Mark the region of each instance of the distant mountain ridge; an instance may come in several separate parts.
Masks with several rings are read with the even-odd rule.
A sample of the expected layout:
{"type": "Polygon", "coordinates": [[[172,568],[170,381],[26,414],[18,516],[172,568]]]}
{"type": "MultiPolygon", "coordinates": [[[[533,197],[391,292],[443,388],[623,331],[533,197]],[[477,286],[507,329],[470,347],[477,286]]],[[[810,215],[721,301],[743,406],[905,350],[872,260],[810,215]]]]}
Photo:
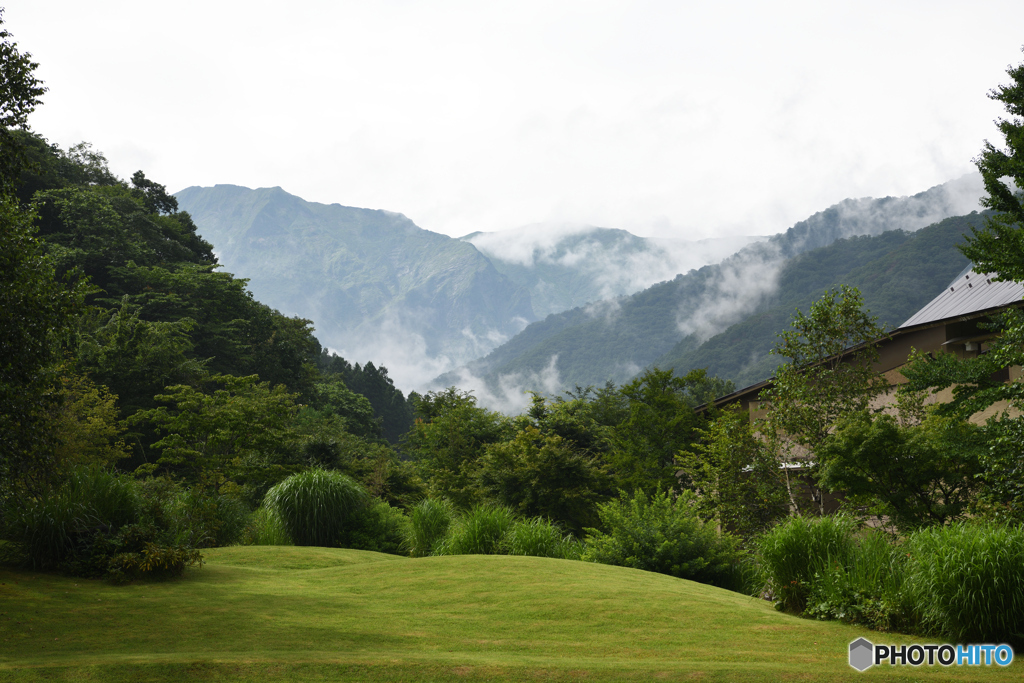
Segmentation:
{"type": "Polygon", "coordinates": [[[498,342],[512,336],[534,318],[528,293],[505,277],[471,244],[420,228],[405,216],[392,212],[307,202],[278,188],[251,189],[230,185],[191,187],[176,194],[181,209],[190,212],[204,238],[217,245],[217,256],[229,271],[247,279],[255,297],[282,311],[314,320],[320,342],[348,358],[384,360],[395,377],[401,377],[403,359],[391,352],[397,347],[413,349],[411,364],[423,357],[446,356],[457,363],[489,351],[498,342]]]}
{"type": "Polygon", "coordinates": [[[460,238],[471,243],[487,256],[499,271],[530,292],[532,307],[539,318],[583,305],[634,293],[689,270],[720,261],[749,243],[766,240],[767,237],[736,237],[693,240],[646,238],[634,235],[624,230],[583,225],[537,224],[493,233],[476,232],[460,238]]]}
{"type": "Polygon", "coordinates": [[[545,377],[549,386],[601,385],[606,381],[625,382],[643,368],[662,361],[685,339],[691,351],[774,301],[786,262],[799,255],[832,244],[841,239],[896,231],[912,232],[948,217],[971,212],[983,192],[979,175],[973,174],[910,197],[847,200],[816,214],[764,242],[748,245],[722,262],[691,271],[635,294],[565,311],[532,324],[489,355],[436,379],[435,386],[481,381],[491,389],[516,385],[515,378],[545,377]]]}

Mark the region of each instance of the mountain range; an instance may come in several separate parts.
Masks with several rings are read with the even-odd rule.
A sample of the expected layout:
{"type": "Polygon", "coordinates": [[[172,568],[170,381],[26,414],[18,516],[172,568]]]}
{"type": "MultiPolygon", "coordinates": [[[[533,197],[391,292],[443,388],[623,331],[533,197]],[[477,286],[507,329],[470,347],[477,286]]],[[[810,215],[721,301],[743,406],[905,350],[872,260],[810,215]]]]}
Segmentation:
{"type": "MultiPolygon", "coordinates": [[[[181,209],[189,212],[227,270],[247,279],[254,296],[283,312],[313,319],[321,343],[349,359],[383,363],[401,386],[419,389],[458,384],[489,393],[522,394],[522,387],[551,391],[575,384],[621,383],[652,363],[686,364],[707,355],[704,344],[751,316],[788,303],[786,265],[795,258],[852,236],[913,231],[975,207],[982,191],[978,176],[967,176],[910,197],[846,200],[770,238],[749,237],[699,241],[657,240],[606,227],[540,225],[496,233],[477,232],[457,239],[424,230],[399,213],[308,202],[279,188],[250,189],[236,186],[190,187],[176,194],[181,209]]],[[[750,361],[761,352],[751,347],[748,362],[724,371],[737,379],[766,371],[750,361]]],[[[906,235],[866,251],[889,254],[906,235]]]]}

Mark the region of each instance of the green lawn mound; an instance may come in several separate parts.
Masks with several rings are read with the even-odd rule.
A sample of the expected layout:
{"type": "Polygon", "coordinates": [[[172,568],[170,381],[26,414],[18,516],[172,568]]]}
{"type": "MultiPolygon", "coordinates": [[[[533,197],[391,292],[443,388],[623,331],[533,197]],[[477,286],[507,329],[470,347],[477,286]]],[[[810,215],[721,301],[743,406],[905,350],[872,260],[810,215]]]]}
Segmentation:
{"type": "Polygon", "coordinates": [[[308,570],[385,561],[391,561],[407,559],[399,556],[369,551],[332,548],[281,546],[233,546],[203,550],[206,565],[244,567],[267,570],[308,570]]]}
{"type": "MultiPolygon", "coordinates": [[[[880,643],[909,643],[917,639],[877,633],[829,622],[814,622],[779,613],[763,601],[696,583],[619,567],[552,559],[498,556],[462,556],[409,559],[351,550],[279,547],[238,547],[206,551],[207,564],[179,580],[118,585],[0,569],[0,680],[255,680],[486,681],[555,680],[848,680],[856,673],[847,666],[847,643],[861,636],[880,643]]],[[[902,679],[1021,680],[1020,663],[1008,668],[876,667],[865,674],[871,678],[902,679]]]]}

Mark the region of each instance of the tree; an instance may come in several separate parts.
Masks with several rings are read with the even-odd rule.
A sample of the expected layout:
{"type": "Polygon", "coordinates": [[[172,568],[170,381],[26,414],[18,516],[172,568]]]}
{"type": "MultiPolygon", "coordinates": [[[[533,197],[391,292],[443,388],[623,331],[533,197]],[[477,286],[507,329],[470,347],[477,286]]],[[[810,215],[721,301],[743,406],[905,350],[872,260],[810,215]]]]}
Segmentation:
{"type": "MultiPolygon", "coordinates": [[[[987,421],[981,432],[989,447],[982,451],[979,497],[990,514],[1019,522],[1024,520],[1024,409],[1024,382],[1005,382],[1003,374],[1007,368],[1024,365],[1024,312],[1018,309],[1006,312],[995,321],[992,330],[999,335],[988,343],[988,352],[974,358],[960,360],[949,354],[939,354],[934,357],[916,354],[902,372],[909,380],[908,387],[919,390],[952,388],[953,401],[939,410],[943,414],[963,420],[1001,402],[1017,411],[1015,416],[1005,409],[987,421]]],[[[1024,281],[1024,117],[1024,63],[1007,69],[1011,82],[991,90],[989,97],[1004,104],[1008,116],[995,121],[1006,145],[1000,149],[986,140],[981,154],[974,160],[983,178],[987,193],[981,203],[994,211],[982,231],[972,230],[961,250],[974,264],[976,270],[992,274],[996,280],[1024,281]]]]}
{"type": "Polygon", "coordinates": [[[672,372],[651,368],[621,388],[620,392],[628,401],[628,417],[611,429],[612,450],[609,457],[617,487],[623,490],[640,490],[649,493],[671,489],[677,485],[675,462],[676,454],[691,444],[700,419],[693,412],[693,390],[703,386],[707,379],[705,370],[696,370],[683,377],[676,377],[672,372]]]}
{"type": "Polygon", "coordinates": [[[980,485],[977,490],[981,510],[995,517],[1019,522],[1024,521],[1024,416],[1024,381],[1005,382],[1005,368],[1024,366],[1024,314],[1017,309],[1004,314],[994,326],[999,335],[988,343],[988,352],[974,358],[960,359],[949,353],[930,355],[915,353],[901,372],[909,380],[904,389],[916,391],[951,391],[953,400],[936,408],[936,414],[964,423],[973,416],[998,404],[1006,407],[988,419],[980,429],[979,437],[985,445],[978,454],[981,471],[977,474],[980,485]]]}
{"type": "Polygon", "coordinates": [[[74,274],[64,282],[57,277],[53,261],[34,235],[34,214],[23,209],[13,194],[13,187],[27,161],[11,128],[23,127],[46,89],[33,73],[37,66],[28,53],[21,54],[3,23],[0,9],[0,483],[0,496],[6,494],[15,483],[38,485],[52,474],[52,433],[48,427],[47,410],[58,401],[55,366],[69,344],[75,318],[81,308],[85,292],[84,283],[74,274]]]}
{"type": "Polygon", "coordinates": [[[28,117],[41,102],[40,97],[48,90],[34,73],[39,64],[31,60],[31,53],[22,53],[11,39],[11,35],[3,26],[3,9],[0,7],[0,192],[9,193],[25,165],[25,155],[19,142],[10,129],[26,127],[28,117]]]}
{"type": "Polygon", "coordinates": [[[155,397],[167,405],[136,413],[130,423],[151,422],[164,437],[152,446],[162,453],[156,463],[157,467],[204,489],[217,489],[227,482],[265,484],[268,479],[280,480],[298,468],[289,468],[277,455],[296,438],[291,423],[297,410],[294,394],[289,394],[283,384],[272,387],[255,376],[241,377],[215,374],[204,382],[204,390],[185,385],[169,386],[166,393],[155,397]]]}
{"type": "Polygon", "coordinates": [[[777,456],[771,448],[771,443],[759,434],[746,413],[735,407],[730,407],[718,414],[707,427],[696,431],[700,438],[689,449],[677,455],[677,463],[697,493],[696,508],[705,520],[715,520],[725,529],[744,538],[750,538],[766,530],[778,519],[788,513],[787,495],[777,456]]]}
{"type": "Polygon", "coordinates": [[[981,455],[985,447],[981,429],[965,421],[931,415],[918,425],[901,425],[895,416],[885,414],[874,416],[865,411],[851,416],[842,421],[832,438],[821,448],[824,464],[820,479],[822,486],[834,491],[843,491],[849,504],[865,507],[867,512],[880,520],[887,519],[899,530],[906,532],[933,525],[942,525],[963,517],[975,495],[981,455]]]}
{"type": "Polygon", "coordinates": [[[983,178],[987,194],[981,201],[982,205],[996,212],[987,219],[985,230],[973,230],[960,250],[974,263],[977,271],[995,274],[995,279],[1024,281],[1024,174],[1024,63],[1006,70],[1012,80],[1009,85],[1000,85],[989,93],[989,98],[1003,103],[1009,117],[996,119],[996,125],[1004,139],[1005,147],[998,148],[986,140],[981,154],[974,160],[983,178]]]}
{"type": "MultiPolygon", "coordinates": [[[[790,332],[783,332],[772,353],[790,359],[779,367],[770,387],[761,393],[760,400],[768,403],[766,419],[768,436],[779,439],[782,450],[788,457],[801,456],[812,477],[816,480],[824,454],[820,449],[832,432],[837,421],[845,415],[866,410],[871,400],[886,389],[885,380],[878,377],[872,366],[877,357],[877,349],[873,343],[885,332],[870,315],[862,309],[863,301],[858,289],[846,285],[828,292],[810,307],[809,315],[797,310],[790,332]]],[[[824,512],[824,501],[819,490],[811,492],[820,512],[824,512]]],[[[798,510],[799,505],[790,483],[791,504],[798,510]]]]}
{"type": "Polygon", "coordinates": [[[23,211],[13,197],[0,195],[0,478],[9,484],[16,480],[38,484],[52,475],[53,433],[48,427],[47,410],[59,400],[56,370],[64,352],[71,347],[74,324],[83,304],[86,284],[73,273],[65,282],[57,278],[53,261],[45,253],[44,247],[33,235],[32,214],[23,211]]]}
{"type": "Polygon", "coordinates": [[[571,443],[554,434],[543,434],[536,427],[528,426],[510,440],[488,445],[480,464],[478,479],[483,492],[501,505],[509,506],[524,517],[544,517],[564,525],[574,533],[579,534],[583,528],[598,523],[594,504],[600,500],[600,491],[606,487],[605,478],[596,459],[575,449],[571,443]]]}
{"type": "Polygon", "coordinates": [[[467,509],[480,502],[481,496],[478,479],[479,466],[486,446],[504,440],[509,436],[510,426],[509,420],[500,414],[480,407],[472,394],[452,387],[441,392],[429,392],[416,403],[417,421],[403,442],[403,449],[412,456],[421,472],[431,496],[437,498],[447,498],[461,508],[467,509]]]}

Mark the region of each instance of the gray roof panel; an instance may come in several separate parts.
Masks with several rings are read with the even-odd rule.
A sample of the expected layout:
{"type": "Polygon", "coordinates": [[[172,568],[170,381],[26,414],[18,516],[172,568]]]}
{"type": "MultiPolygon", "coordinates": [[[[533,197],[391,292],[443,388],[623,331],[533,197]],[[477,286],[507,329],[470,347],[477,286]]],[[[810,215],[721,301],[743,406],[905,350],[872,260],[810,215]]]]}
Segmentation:
{"type": "Polygon", "coordinates": [[[995,282],[990,274],[978,274],[972,268],[964,272],[941,293],[901,325],[899,329],[970,314],[1004,306],[1021,301],[1024,296],[1024,283],[1009,281],[995,282]]]}

